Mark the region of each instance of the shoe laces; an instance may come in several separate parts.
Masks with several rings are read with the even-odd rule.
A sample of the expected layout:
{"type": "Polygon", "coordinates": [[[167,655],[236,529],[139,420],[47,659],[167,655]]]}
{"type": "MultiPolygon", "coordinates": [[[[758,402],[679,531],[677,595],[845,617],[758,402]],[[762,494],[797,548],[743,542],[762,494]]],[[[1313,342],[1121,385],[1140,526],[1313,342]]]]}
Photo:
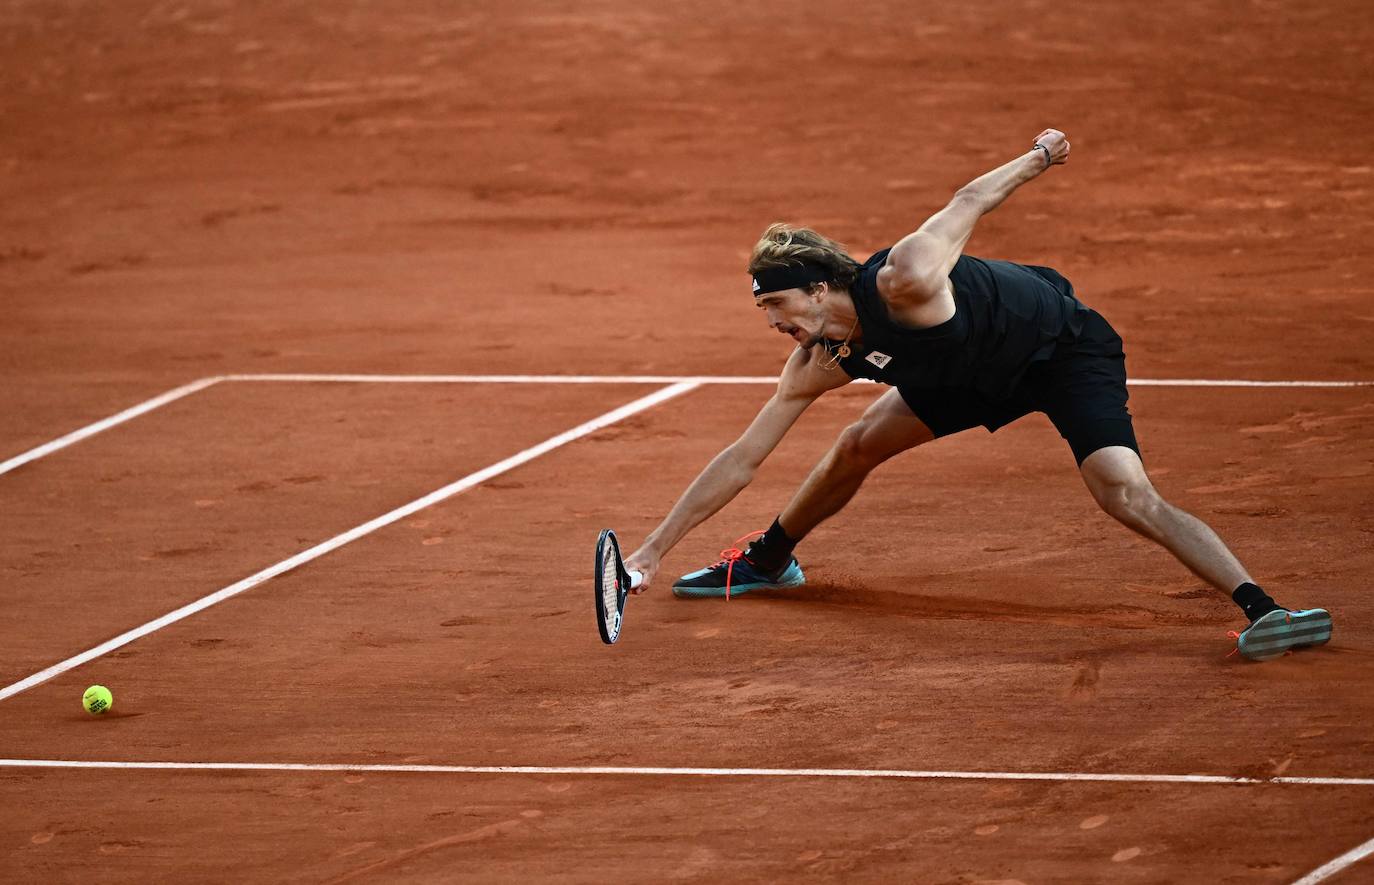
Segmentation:
{"type": "Polygon", "coordinates": [[[762,536],[767,533],[761,530],[749,533],[741,537],[734,542],[734,546],[721,550],[721,559],[715,566],[725,565],[727,569],[725,592],[725,597],[727,601],[731,598],[731,591],[733,567],[738,560],[745,558],[745,551],[740,545],[754,538],[762,536]]]}

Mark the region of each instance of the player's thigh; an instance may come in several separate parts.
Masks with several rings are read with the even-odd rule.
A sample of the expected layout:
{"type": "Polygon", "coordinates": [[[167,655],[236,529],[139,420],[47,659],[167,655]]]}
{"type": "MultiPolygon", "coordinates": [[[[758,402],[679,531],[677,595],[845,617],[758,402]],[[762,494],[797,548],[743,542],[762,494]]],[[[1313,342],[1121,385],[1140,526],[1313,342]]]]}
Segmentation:
{"type": "Polygon", "coordinates": [[[844,432],[842,443],[867,459],[880,461],[933,439],[935,434],[911,409],[896,388],[887,391],[871,404],[858,421],[844,432]]]}
{"type": "Polygon", "coordinates": [[[1033,367],[1028,374],[1037,408],[1045,412],[1061,435],[1069,444],[1081,469],[1094,453],[1107,448],[1124,448],[1133,452],[1139,462],[1139,449],[1129,408],[1125,356],[1120,337],[1095,311],[1090,316],[1079,339],[1055,354],[1051,360],[1033,367]]]}

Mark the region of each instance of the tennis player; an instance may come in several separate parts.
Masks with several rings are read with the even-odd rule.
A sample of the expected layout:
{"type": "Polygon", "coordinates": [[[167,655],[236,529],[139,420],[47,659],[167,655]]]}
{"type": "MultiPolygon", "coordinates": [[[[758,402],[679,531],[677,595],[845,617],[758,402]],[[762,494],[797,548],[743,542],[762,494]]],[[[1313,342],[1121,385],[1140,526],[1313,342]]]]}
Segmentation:
{"type": "Polygon", "coordinates": [[[1123,342],[1104,317],[1078,300],[1069,281],[1052,269],[977,258],[962,253],[978,221],[1020,187],[1069,159],[1070,145],[1062,131],[1041,132],[1028,152],[965,185],[917,230],[860,264],[838,244],[809,229],[773,224],[755,246],[749,264],[755,301],[773,329],[796,340],[775,392],[742,436],[719,453],[692,483],[660,524],[625,562],[646,576],[639,593],[649,586],[665,554],[691,530],[738,495],[805,409],[824,393],[862,377],[891,386],[857,421],[843,431],[768,530],[743,552],[730,551],[721,562],[680,577],[672,587],[676,596],[707,597],[802,585],[805,578],[792,550],[817,525],[846,506],[873,468],[907,449],[981,425],[991,432],[1031,412],[1044,412],[1070,447],[1089,491],[1103,510],[1132,530],[1164,547],[1199,577],[1231,597],[1251,623],[1236,637],[1241,654],[1257,661],[1281,656],[1290,649],[1327,642],[1332,617],[1323,609],[1287,610],[1265,593],[1211,527],[1160,497],[1143,466],[1129,411],[1123,342]]]}

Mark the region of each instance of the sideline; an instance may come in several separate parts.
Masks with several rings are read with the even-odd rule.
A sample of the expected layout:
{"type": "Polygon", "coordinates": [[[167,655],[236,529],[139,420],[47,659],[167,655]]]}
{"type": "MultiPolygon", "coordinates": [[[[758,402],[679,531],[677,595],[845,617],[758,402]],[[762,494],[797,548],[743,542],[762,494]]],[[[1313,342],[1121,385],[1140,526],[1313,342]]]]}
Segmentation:
{"type": "Polygon", "coordinates": [[[1313,885],[1330,877],[1374,853],[1374,838],[1366,842],[1332,860],[1293,883],[1293,885],[1313,885]]]}
{"type": "Polygon", "coordinates": [[[0,463],[0,476],[25,464],[67,447],[75,443],[222,381],[223,377],[207,377],[173,389],[129,408],[13,457],[0,463]]]}
{"type": "Polygon", "coordinates": [[[239,594],[322,556],[351,542],[523,464],[575,440],[696,388],[698,384],[682,382],[662,388],[480,470],[273,565],[237,582],[119,635],[97,646],[60,662],[0,690],[0,701],[4,700],[167,626],[239,594]]]}

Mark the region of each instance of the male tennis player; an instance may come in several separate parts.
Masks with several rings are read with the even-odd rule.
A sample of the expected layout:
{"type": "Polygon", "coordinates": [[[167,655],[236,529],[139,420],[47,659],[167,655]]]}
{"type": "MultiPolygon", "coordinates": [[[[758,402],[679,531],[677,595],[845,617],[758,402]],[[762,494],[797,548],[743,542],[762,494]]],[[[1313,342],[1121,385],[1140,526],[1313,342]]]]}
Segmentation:
{"type": "Polygon", "coordinates": [[[663,556],[691,530],[734,498],[806,408],[825,392],[863,377],[892,386],[855,423],[844,430],[769,529],[744,552],[680,578],[672,587],[677,596],[702,597],[802,585],[805,578],[792,550],[818,524],[844,507],[873,468],[902,451],[982,424],[991,432],[1033,411],[1044,412],[1069,444],[1088,489],[1102,509],[1126,526],[1161,545],[1204,580],[1230,596],[1251,622],[1238,636],[1239,652],[1255,661],[1278,657],[1290,649],[1328,641],[1332,618],[1322,609],[1291,611],[1276,605],[1208,525],[1162,499],[1146,475],[1128,410],[1123,341],[1103,317],[1077,299],[1069,282],[1053,269],[982,259],[962,254],[976,223],[1021,186],[1068,159],[1071,146],[1061,131],[1041,132],[1030,151],[962,187],[945,207],[900,241],[860,264],[835,243],[809,229],[773,224],[754,248],[749,265],[756,302],[772,327],[799,343],[783,369],[776,392],[740,438],[725,448],[697,477],[659,525],[625,563],[646,576],[639,593],[651,583],[663,556]]]}

